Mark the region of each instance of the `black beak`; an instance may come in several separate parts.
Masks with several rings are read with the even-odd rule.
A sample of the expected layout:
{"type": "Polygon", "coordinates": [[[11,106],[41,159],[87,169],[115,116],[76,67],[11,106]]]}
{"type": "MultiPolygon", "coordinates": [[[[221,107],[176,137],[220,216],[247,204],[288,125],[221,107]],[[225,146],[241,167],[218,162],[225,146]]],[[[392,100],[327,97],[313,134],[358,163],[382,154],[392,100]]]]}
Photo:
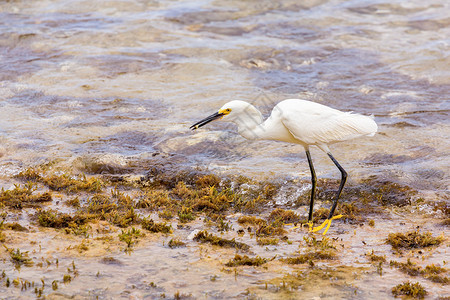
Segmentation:
{"type": "Polygon", "coordinates": [[[198,122],[191,126],[190,129],[194,130],[205,125],[210,122],[215,120],[221,118],[224,114],[216,112],[216,113],[213,114],[198,122]]]}

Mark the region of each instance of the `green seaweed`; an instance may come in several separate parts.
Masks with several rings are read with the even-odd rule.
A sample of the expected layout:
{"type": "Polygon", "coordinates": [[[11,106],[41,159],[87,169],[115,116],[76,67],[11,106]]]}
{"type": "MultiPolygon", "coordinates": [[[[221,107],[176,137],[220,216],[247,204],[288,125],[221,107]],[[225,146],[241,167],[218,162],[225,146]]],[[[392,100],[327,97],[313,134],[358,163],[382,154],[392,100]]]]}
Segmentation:
{"type": "Polygon", "coordinates": [[[66,205],[71,206],[75,208],[80,208],[81,204],[80,206],[80,201],[78,197],[79,196],[76,196],[71,199],[66,201],[66,205]]]}
{"type": "Polygon", "coordinates": [[[34,264],[32,260],[28,255],[28,251],[22,252],[21,252],[19,248],[15,249],[10,249],[5,246],[6,249],[9,253],[11,262],[17,267],[15,268],[20,268],[20,266],[24,265],[28,267],[30,267],[34,264]]]}
{"type": "Polygon", "coordinates": [[[182,223],[186,223],[192,221],[196,219],[195,215],[193,213],[191,208],[183,206],[178,212],[179,221],[182,223]]]}
{"type": "Polygon", "coordinates": [[[65,274],[63,277],[63,283],[66,283],[64,284],[71,282],[72,280],[72,276],[68,274],[65,274]]]}
{"type": "Polygon", "coordinates": [[[232,226],[230,222],[227,222],[222,219],[224,218],[219,218],[218,222],[217,223],[217,228],[219,232],[228,231],[232,229],[232,226]]]}
{"type": "Polygon", "coordinates": [[[127,250],[131,249],[134,245],[138,243],[138,238],[142,236],[140,230],[133,227],[130,229],[126,230],[122,230],[120,234],[117,236],[119,236],[119,240],[125,242],[127,245],[127,250]]]}
{"type": "Polygon", "coordinates": [[[171,220],[172,219],[174,215],[172,210],[166,209],[163,210],[159,212],[158,211],[158,216],[163,219],[167,220],[171,220]]]}

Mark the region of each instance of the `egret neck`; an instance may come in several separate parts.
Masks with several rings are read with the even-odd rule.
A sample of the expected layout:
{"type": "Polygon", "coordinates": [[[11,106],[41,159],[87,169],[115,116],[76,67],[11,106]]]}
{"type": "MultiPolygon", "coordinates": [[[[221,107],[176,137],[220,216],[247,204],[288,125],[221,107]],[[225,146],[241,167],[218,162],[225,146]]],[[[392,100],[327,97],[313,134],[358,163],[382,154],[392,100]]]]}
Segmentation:
{"type": "Polygon", "coordinates": [[[263,123],[263,119],[262,115],[259,110],[249,103],[241,112],[243,113],[232,116],[230,113],[229,121],[233,122],[237,125],[238,129],[238,133],[245,138],[251,140],[264,138],[265,131],[262,125],[263,123]]]}

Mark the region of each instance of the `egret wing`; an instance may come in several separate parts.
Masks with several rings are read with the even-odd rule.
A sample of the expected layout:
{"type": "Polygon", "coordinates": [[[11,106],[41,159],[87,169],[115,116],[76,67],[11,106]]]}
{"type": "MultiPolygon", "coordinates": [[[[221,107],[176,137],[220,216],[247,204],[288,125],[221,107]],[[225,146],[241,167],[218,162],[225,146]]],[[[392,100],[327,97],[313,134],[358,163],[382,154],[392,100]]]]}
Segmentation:
{"type": "Polygon", "coordinates": [[[371,117],[361,115],[348,112],[343,112],[326,107],[328,109],[314,110],[309,110],[293,109],[282,111],[282,122],[295,138],[306,144],[312,145],[325,144],[329,144],[354,138],[366,135],[373,135],[377,130],[377,126],[371,117]]]}

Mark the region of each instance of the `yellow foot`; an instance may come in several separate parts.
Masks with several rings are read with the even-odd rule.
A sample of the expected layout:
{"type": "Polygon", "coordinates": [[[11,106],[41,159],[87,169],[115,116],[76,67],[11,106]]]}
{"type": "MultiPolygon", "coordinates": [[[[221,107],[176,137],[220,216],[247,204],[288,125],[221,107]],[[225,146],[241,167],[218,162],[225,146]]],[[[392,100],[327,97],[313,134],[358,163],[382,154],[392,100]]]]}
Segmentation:
{"type": "Polygon", "coordinates": [[[313,228],[313,222],[311,221],[306,224],[309,226],[309,232],[311,232],[313,228]]]}
{"type": "Polygon", "coordinates": [[[316,227],[310,229],[310,232],[316,232],[321,230],[322,229],[329,223],[329,219],[326,219],[322,224],[316,227]]]}
{"type": "Polygon", "coordinates": [[[334,216],[330,219],[326,219],[322,224],[314,228],[311,228],[310,226],[310,232],[315,232],[319,231],[325,227],[326,226],[325,230],[324,230],[323,234],[324,236],[330,227],[332,220],[338,219],[344,216],[342,215],[337,215],[335,216],[334,216]]]}
{"type": "Polygon", "coordinates": [[[289,230],[293,230],[301,227],[301,225],[296,225],[293,223],[284,224],[287,226],[292,226],[294,227],[287,229],[289,230]]]}

